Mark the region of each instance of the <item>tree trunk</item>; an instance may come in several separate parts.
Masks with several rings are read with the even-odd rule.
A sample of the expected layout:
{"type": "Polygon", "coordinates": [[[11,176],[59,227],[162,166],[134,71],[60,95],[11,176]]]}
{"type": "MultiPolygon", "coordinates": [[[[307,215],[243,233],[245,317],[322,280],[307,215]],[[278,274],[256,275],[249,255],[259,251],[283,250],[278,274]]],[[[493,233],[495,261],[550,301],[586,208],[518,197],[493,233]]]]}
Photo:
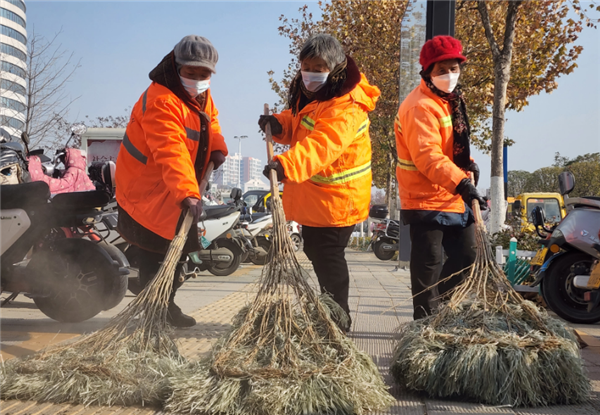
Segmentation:
{"type": "Polygon", "coordinates": [[[492,129],[491,176],[491,197],[492,201],[490,227],[490,232],[493,234],[500,231],[504,222],[506,205],[504,194],[503,171],[503,155],[505,113],[507,90],[508,83],[510,79],[512,54],[518,9],[522,1],[510,1],[507,8],[506,21],[502,50],[496,40],[490,20],[485,0],[479,0],[477,5],[492,54],[494,65],[494,74],[495,78],[492,129]]]}
{"type": "Polygon", "coordinates": [[[396,199],[397,195],[395,194],[396,190],[394,186],[395,172],[393,168],[394,164],[393,156],[388,155],[388,170],[387,181],[386,198],[386,202],[390,216],[392,219],[396,208],[396,199]]]}
{"type": "Polygon", "coordinates": [[[492,136],[491,159],[491,201],[492,199],[490,230],[492,234],[500,231],[504,222],[506,206],[505,200],[504,189],[503,155],[504,137],[505,109],[507,88],[510,77],[510,59],[507,63],[502,57],[495,65],[495,85],[493,111],[492,136]]]}

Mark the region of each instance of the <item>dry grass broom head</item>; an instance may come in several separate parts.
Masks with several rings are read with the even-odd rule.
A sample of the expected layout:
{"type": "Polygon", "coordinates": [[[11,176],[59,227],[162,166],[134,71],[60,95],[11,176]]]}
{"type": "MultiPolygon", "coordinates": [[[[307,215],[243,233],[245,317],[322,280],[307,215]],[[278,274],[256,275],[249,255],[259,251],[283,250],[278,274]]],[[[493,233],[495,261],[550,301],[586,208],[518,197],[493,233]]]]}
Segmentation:
{"type": "Polygon", "coordinates": [[[273,236],[267,264],[263,269],[256,298],[235,317],[231,331],[214,346],[210,358],[187,373],[183,373],[172,380],[174,392],[166,407],[171,411],[188,413],[263,414],[267,413],[288,414],[330,413],[358,414],[387,407],[393,402],[376,367],[368,356],[356,349],[355,345],[342,333],[331,318],[332,314],[338,317],[346,314],[334,301],[321,299],[306,279],[294,253],[293,246],[287,231],[286,222],[274,172],[271,172],[271,207],[273,215],[273,236]]]}
{"type": "Polygon", "coordinates": [[[180,355],[174,342],[169,335],[171,331],[166,322],[168,300],[172,289],[173,277],[193,218],[188,212],[179,232],[174,239],[157,274],[150,284],[121,312],[110,321],[106,327],[94,333],[83,336],[74,342],[53,347],[26,358],[10,360],[4,364],[0,381],[0,391],[4,399],[22,399],[60,403],[67,402],[71,403],[108,405],[161,404],[169,393],[168,384],[165,380],[172,372],[179,372],[186,362],[180,355]]]}
{"type": "Polygon", "coordinates": [[[436,398],[453,398],[495,405],[534,406],[579,403],[589,399],[590,385],[585,374],[574,333],[561,322],[551,317],[515,292],[495,260],[481,217],[478,204],[474,203],[476,222],[477,253],[475,263],[469,268],[466,280],[453,291],[449,301],[441,305],[432,316],[409,323],[400,329],[391,372],[398,383],[412,390],[423,391],[436,398]]]}

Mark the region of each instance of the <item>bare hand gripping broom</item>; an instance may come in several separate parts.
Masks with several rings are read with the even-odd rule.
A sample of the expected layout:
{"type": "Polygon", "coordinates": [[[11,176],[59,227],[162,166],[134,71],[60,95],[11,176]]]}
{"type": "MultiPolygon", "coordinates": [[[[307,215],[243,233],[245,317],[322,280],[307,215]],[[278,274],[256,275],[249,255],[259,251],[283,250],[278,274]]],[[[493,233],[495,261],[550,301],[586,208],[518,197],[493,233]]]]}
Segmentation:
{"type": "Polygon", "coordinates": [[[574,333],[561,322],[551,317],[515,292],[500,266],[496,263],[481,215],[479,203],[476,199],[472,207],[475,217],[477,250],[475,263],[467,270],[469,274],[465,281],[454,290],[449,301],[441,305],[433,315],[401,327],[391,369],[396,382],[409,389],[425,392],[434,398],[455,398],[493,405],[538,406],[579,403],[589,399],[590,384],[585,374],[574,333]]]}
{"type": "MultiPolygon", "coordinates": [[[[153,404],[161,406],[170,390],[166,378],[170,372],[179,371],[186,362],[180,355],[174,342],[169,335],[171,331],[166,322],[168,301],[172,289],[173,277],[191,226],[193,222],[193,215],[187,211],[178,233],[170,244],[164,260],[157,274],[151,282],[133,301],[101,330],[82,337],[72,343],[55,347],[21,360],[14,359],[7,362],[3,368],[0,389],[3,398],[24,399],[60,403],[64,402],[85,404],[114,405],[153,404]]],[[[205,189],[213,168],[211,161],[199,186],[201,193],[205,189]]]]}
{"type": "MultiPolygon", "coordinates": [[[[276,172],[272,170],[270,174],[274,228],[272,246],[260,280],[256,298],[234,317],[232,330],[213,347],[211,356],[190,372],[183,372],[172,380],[173,394],[167,402],[167,409],[179,413],[228,414],[294,414],[323,413],[358,414],[387,408],[393,401],[376,367],[368,356],[360,351],[338,328],[331,318],[332,313],[343,317],[344,311],[328,296],[319,296],[305,279],[286,229],[286,222],[279,193],[276,172]]],[[[267,123],[266,131],[267,149],[269,161],[274,157],[270,127],[267,123]]],[[[265,114],[269,115],[269,107],[265,104],[265,114]]]]}

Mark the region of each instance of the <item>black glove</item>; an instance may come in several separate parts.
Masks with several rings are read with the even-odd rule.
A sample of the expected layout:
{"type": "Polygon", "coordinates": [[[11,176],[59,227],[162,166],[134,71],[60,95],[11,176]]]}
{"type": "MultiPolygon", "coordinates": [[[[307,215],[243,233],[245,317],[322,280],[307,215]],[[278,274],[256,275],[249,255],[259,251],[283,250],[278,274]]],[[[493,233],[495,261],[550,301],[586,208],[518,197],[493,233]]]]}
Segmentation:
{"type": "Polygon", "coordinates": [[[278,160],[269,162],[264,168],[263,173],[270,181],[270,170],[276,170],[277,174],[277,179],[280,183],[286,177],[285,174],[283,167],[278,160]]]}
{"type": "Polygon", "coordinates": [[[467,169],[468,172],[473,172],[474,180],[474,185],[477,186],[479,181],[480,174],[480,170],[478,166],[475,162],[472,162],[467,169]]]}
{"type": "Polygon", "coordinates": [[[214,165],[213,169],[216,170],[225,162],[226,158],[224,154],[221,151],[217,150],[216,151],[212,151],[210,155],[209,162],[213,162],[214,165]]]}
{"type": "Polygon", "coordinates": [[[472,203],[475,199],[479,202],[481,210],[484,210],[488,207],[484,200],[475,187],[468,178],[464,178],[459,184],[456,188],[457,193],[460,194],[465,203],[470,207],[472,207],[472,203]]]}
{"type": "Polygon", "coordinates": [[[192,197],[186,197],[182,202],[182,207],[188,209],[193,214],[195,224],[199,221],[203,211],[202,201],[196,198],[192,197]]]}
{"type": "Polygon", "coordinates": [[[267,123],[271,125],[271,133],[274,135],[278,135],[282,133],[282,127],[276,117],[272,115],[260,115],[258,123],[262,131],[265,132],[267,123]]]}

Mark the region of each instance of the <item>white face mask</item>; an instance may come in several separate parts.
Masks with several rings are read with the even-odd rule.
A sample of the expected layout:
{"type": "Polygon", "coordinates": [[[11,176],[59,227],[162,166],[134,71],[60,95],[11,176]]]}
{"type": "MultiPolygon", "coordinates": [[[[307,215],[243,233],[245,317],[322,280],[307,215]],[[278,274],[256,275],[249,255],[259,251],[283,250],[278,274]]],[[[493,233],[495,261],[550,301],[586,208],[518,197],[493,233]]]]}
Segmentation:
{"type": "Polygon", "coordinates": [[[194,98],[208,89],[210,85],[210,79],[199,81],[187,78],[180,76],[180,79],[187,93],[193,98],[194,98]]]}
{"type": "Polygon", "coordinates": [[[444,92],[448,93],[452,93],[454,89],[455,89],[459,79],[460,73],[450,73],[435,77],[431,77],[432,82],[435,86],[435,87],[444,92]]]}
{"type": "Polygon", "coordinates": [[[301,71],[303,82],[308,91],[315,92],[322,88],[326,83],[329,72],[322,73],[301,71]]]}

